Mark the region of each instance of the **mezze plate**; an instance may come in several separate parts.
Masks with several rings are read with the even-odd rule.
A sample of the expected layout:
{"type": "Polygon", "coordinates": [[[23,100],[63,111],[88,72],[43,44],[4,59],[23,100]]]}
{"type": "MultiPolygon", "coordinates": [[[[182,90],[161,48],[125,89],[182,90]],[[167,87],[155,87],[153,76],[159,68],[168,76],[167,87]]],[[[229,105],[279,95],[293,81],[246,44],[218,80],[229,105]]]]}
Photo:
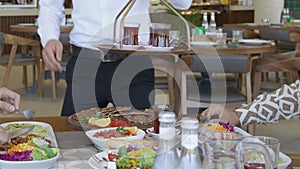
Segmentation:
{"type": "MultiPolygon", "coordinates": [[[[48,159],[44,160],[32,161],[10,161],[0,160],[0,168],[3,169],[44,169],[53,167],[56,163],[58,158],[59,158],[60,154],[58,153],[55,157],[48,159]]],[[[43,127],[43,128],[47,129],[47,133],[44,134],[46,134],[45,137],[51,141],[51,146],[55,147],[59,147],[58,146],[53,129],[49,124],[41,122],[29,121],[20,121],[16,122],[10,122],[1,124],[1,127],[5,127],[4,128],[8,125],[13,124],[23,124],[23,123],[31,125],[35,125],[43,127]]]]}

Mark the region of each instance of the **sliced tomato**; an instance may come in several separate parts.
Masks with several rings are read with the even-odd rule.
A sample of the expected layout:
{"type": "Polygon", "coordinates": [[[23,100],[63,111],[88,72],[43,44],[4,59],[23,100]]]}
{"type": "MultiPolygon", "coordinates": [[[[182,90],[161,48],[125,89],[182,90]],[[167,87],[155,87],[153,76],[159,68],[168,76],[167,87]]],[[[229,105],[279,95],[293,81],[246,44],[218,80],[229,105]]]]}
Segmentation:
{"type": "Polygon", "coordinates": [[[124,121],[120,120],[114,120],[110,123],[110,127],[129,127],[132,126],[128,123],[124,121]]]}
{"type": "Polygon", "coordinates": [[[108,160],[111,161],[115,161],[113,160],[117,157],[113,154],[111,153],[108,153],[108,160]]]}

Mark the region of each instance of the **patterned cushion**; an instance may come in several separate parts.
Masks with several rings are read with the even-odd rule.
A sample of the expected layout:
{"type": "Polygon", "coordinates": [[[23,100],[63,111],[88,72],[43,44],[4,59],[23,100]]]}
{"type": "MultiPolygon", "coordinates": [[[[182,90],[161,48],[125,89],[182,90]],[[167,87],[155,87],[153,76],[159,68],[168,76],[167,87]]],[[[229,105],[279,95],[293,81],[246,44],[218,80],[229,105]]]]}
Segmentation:
{"type": "Polygon", "coordinates": [[[286,119],[290,119],[296,115],[300,114],[300,108],[299,104],[300,100],[300,82],[298,79],[296,82],[290,85],[285,84],[280,88],[269,94],[268,93],[264,93],[260,95],[251,103],[244,105],[234,111],[240,114],[240,120],[241,124],[260,123],[272,123],[277,121],[282,118],[286,119]]]}

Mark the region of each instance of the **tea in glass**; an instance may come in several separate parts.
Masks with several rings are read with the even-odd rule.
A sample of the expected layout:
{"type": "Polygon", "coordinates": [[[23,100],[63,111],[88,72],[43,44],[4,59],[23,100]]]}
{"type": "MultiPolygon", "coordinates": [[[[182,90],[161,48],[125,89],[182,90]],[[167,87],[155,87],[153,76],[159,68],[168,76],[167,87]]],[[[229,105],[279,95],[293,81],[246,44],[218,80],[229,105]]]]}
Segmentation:
{"type": "Polygon", "coordinates": [[[123,44],[128,45],[138,45],[138,35],[140,24],[141,23],[135,23],[127,22],[125,23],[124,24],[124,29],[123,40],[123,44]]]}

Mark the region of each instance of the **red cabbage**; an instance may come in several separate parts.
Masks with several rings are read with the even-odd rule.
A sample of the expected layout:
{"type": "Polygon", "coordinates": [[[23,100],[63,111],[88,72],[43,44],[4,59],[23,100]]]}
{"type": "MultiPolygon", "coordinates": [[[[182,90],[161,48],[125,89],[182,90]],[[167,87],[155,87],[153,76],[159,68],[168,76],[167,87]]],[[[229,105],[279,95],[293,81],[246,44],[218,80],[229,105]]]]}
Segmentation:
{"type": "Polygon", "coordinates": [[[218,123],[229,131],[232,132],[234,132],[234,126],[229,124],[229,122],[227,123],[224,122],[220,122],[218,123]]]}
{"type": "Polygon", "coordinates": [[[12,161],[32,161],[33,159],[33,157],[31,155],[32,150],[25,150],[27,151],[19,152],[15,152],[12,154],[10,155],[6,150],[6,153],[2,154],[0,154],[0,158],[1,160],[12,161]]]}

